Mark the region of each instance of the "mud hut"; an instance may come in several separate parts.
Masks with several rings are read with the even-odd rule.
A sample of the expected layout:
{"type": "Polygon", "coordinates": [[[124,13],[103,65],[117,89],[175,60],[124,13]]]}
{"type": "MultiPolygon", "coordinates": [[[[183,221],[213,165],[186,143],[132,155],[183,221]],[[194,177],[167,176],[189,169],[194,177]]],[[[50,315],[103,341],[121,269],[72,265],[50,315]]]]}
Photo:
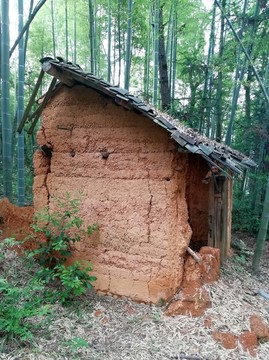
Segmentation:
{"type": "Polygon", "coordinates": [[[97,279],[95,287],[102,292],[127,296],[140,301],[157,303],[160,299],[170,298],[178,289],[182,280],[184,257],[188,246],[196,250],[205,245],[220,248],[222,260],[230,247],[232,194],[232,175],[241,173],[241,168],[254,166],[253,162],[240,153],[206,138],[183,126],[178,121],[158,112],[124,89],[114,86],[92,74],[83,72],[78,66],[46,58],[42,62],[42,69],[36,87],[18,130],[22,129],[26,121],[30,121],[32,131],[40,114],[42,120],[37,135],[37,142],[41,149],[36,152],[34,160],[35,177],[33,190],[35,210],[49,205],[52,195],[58,196],[66,192],[76,195],[79,190],[83,190],[84,197],[80,213],[88,224],[98,223],[100,228],[97,236],[81,243],[74,256],[92,261],[97,279]],[[42,101],[38,110],[30,114],[31,106],[45,72],[53,77],[48,91],[42,101]]]}

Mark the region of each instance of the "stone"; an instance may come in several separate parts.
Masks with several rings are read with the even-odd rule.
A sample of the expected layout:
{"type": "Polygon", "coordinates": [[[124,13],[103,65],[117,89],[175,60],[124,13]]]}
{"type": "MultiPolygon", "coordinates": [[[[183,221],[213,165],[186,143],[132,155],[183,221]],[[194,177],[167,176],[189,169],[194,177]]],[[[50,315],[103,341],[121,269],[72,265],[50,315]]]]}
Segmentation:
{"type": "Polygon", "coordinates": [[[269,329],[267,325],[263,322],[262,318],[258,315],[253,314],[250,318],[250,327],[252,332],[254,332],[259,340],[268,341],[269,341],[269,329]]]}
{"type": "Polygon", "coordinates": [[[201,289],[194,294],[189,294],[183,291],[181,299],[172,301],[166,310],[164,314],[168,316],[181,315],[190,315],[194,317],[198,317],[203,315],[206,309],[211,308],[211,302],[208,294],[206,290],[201,289]]]}
{"type": "Polygon", "coordinates": [[[218,332],[216,331],[212,333],[212,335],[213,339],[221,344],[224,348],[229,349],[235,349],[237,346],[237,337],[231,333],[229,332],[218,332]]]}
{"type": "Polygon", "coordinates": [[[201,282],[201,273],[199,265],[191,255],[188,255],[185,261],[184,268],[183,278],[182,287],[183,289],[187,289],[188,293],[192,289],[194,292],[201,287],[202,283],[201,282]]]}
{"type": "Polygon", "coordinates": [[[165,312],[166,316],[181,315],[186,315],[190,314],[193,316],[200,316],[204,314],[205,310],[211,307],[211,302],[208,294],[206,290],[202,289],[202,285],[215,281],[219,278],[220,264],[220,250],[209,247],[202,247],[200,251],[200,255],[202,259],[202,264],[199,265],[191,255],[187,255],[184,266],[183,279],[181,287],[180,299],[171,302],[165,312]]]}
{"type": "Polygon", "coordinates": [[[94,317],[100,317],[102,315],[102,311],[98,309],[96,310],[95,310],[94,314],[93,312],[94,317]]]}
{"type": "Polygon", "coordinates": [[[219,279],[220,271],[220,249],[209,247],[202,247],[199,252],[200,255],[202,259],[202,262],[200,266],[201,277],[201,281],[203,285],[204,284],[215,282],[219,279]]]}
{"type": "Polygon", "coordinates": [[[238,340],[239,342],[242,346],[243,350],[249,352],[250,355],[252,356],[256,356],[256,352],[258,344],[257,337],[255,333],[251,331],[247,331],[242,333],[238,336],[238,340]]]}

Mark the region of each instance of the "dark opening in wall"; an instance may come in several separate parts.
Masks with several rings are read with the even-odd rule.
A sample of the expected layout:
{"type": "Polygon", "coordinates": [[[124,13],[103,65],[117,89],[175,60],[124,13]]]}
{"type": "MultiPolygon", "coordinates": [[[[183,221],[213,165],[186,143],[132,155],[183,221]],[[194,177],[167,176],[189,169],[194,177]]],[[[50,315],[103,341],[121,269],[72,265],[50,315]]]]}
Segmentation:
{"type": "Polygon", "coordinates": [[[187,174],[186,195],[188,207],[189,219],[189,223],[192,230],[192,236],[191,241],[189,246],[194,250],[197,251],[203,246],[208,246],[209,218],[209,184],[205,184],[203,180],[205,176],[208,172],[209,168],[207,163],[201,156],[193,154],[189,154],[189,165],[187,174]]]}

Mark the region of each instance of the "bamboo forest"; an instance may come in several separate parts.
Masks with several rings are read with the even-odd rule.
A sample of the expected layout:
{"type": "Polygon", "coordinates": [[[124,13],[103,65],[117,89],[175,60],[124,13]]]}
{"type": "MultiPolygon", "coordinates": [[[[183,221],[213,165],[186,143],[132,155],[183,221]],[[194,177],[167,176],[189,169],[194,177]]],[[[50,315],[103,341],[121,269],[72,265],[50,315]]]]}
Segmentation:
{"type": "MultiPolygon", "coordinates": [[[[268,74],[269,70],[268,53],[268,21],[269,11],[267,1],[261,0],[232,1],[228,0],[205,2],[198,0],[141,1],[137,0],[78,1],[68,0],[12,1],[2,0],[1,5],[1,138],[1,195],[20,205],[31,204],[33,173],[32,158],[36,148],[35,133],[28,134],[26,130],[19,134],[17,128],[38,76],[40,66],[39,59],[45,56],[61,57],[70,62],[79,64],[83,69],[99,76],[112,83],[123,87],[200,133],[241,151],[255,161],[257,166],[253,172],[245,171],[242,177],[236,178],[234,186],[233,228],[257,234],[260,226],[263,207],[265,201],[268,165],[268,74]]],[[[40,97],[47,87],[45,82],[40,89],[40,97]]],[[[265,223],[268,216],[266,208],[262,218],[265,223]]]]}

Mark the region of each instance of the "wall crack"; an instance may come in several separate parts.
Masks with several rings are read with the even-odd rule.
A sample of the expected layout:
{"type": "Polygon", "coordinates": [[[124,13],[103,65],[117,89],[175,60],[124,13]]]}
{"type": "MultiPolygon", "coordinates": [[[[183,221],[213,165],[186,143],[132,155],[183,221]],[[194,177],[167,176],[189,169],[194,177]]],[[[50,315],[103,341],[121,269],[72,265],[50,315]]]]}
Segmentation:
{"type": "MultiPolygon", "coordinates": [[[[44,185],[47,192],[47,205],[49,208],[50,202],[50,194],[48,184],[47,182],[48,178],[48,174],[51,173],[51,160],[51,156],[53,156],[52,154],[49,158],[49,156],[46,156],[47,161],[48,163],[48,167],[46,175],[44,179],[44,185]]],[[[46,129],[42,128],[43,135],[47,144],[49,144],[51,148],[52,151],[53,149],[52,145],[51,143],[47,141],[46,137],[45,130],[46,129]]]]}
{"type": "Polygon", "coordinates": [[[148,189],[150,197],[149,202],[147,214],[147,226],[148,224],[147,231],[147,242],[150,243],[150,229],[151,221],[150,217],[152,209],[152,204],[153,196],[150,185],[150,175],[148,171],[148,189]]]}

